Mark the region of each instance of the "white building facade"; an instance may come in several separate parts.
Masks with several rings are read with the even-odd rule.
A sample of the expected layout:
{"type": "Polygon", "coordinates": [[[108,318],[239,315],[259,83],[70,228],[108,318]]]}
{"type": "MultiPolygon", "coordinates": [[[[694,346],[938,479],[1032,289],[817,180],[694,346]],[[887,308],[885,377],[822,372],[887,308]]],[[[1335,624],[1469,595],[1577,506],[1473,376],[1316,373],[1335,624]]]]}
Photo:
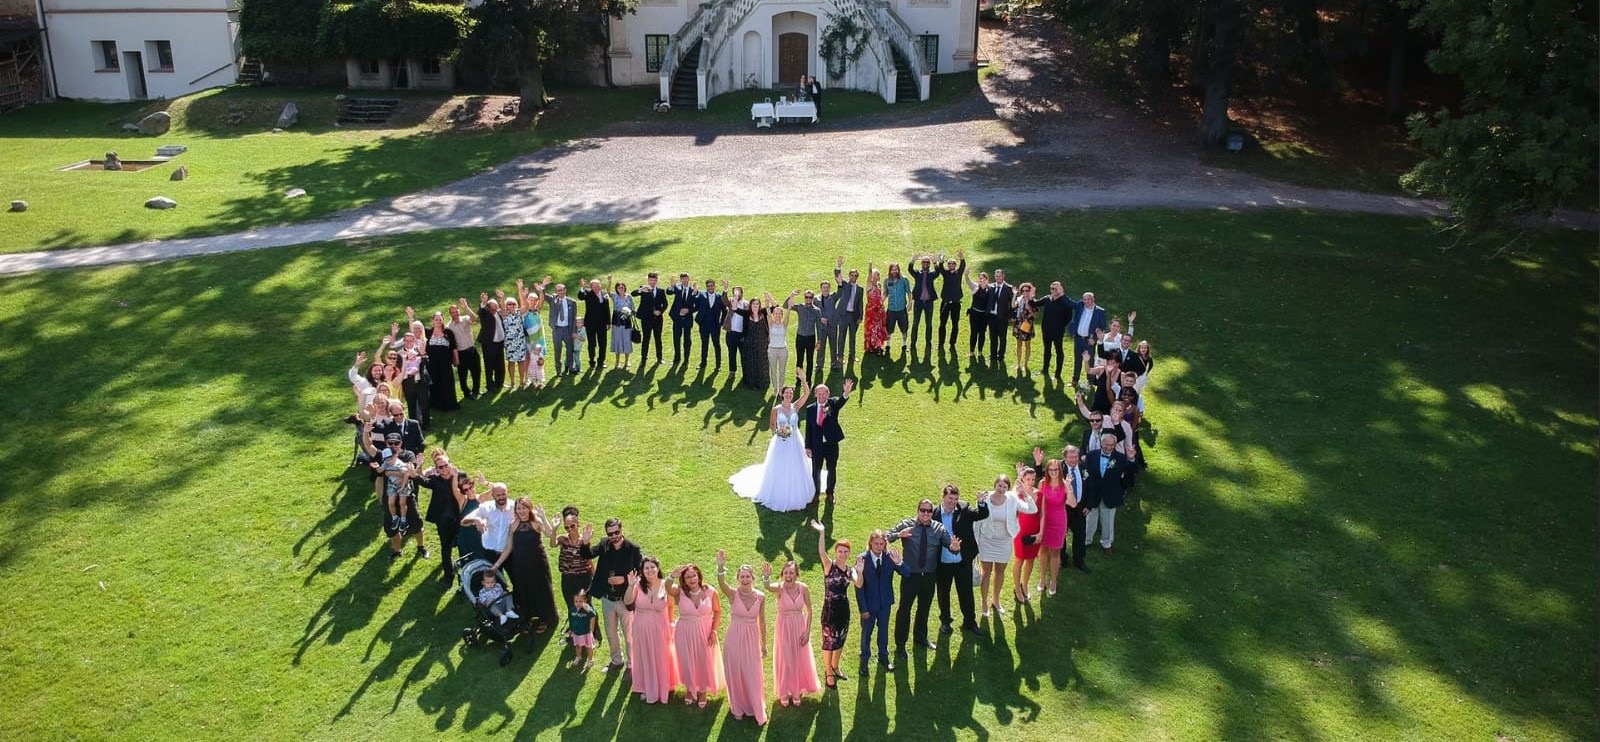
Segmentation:
{"type": "Polygon", "coordinates": [[[911,92],[918,100],[927,98],[931,75],[972,70],[975,61],[978,0],[717,0],[701,3],[694,0],[641,0],[637,13],[611,21],[608,55],[613,81],[619,85],[659,84],[662,98],[681,106],[673,88],[687,95],[689,74],[694,75],[694,102],[701,107],[714,95],[745,88],[769,89],[797,85],[802,74],[818,77],[825,87],[857,89],[878,93],[891,103],[911,92]],[[820,51],[831,17],[849,14],[868,31],[862,55],[837,79],[830,74],[820,51]]]}
{"type": "Polygon", "coordinates": [[[133,100],[177,97],[237,81],[238,6],[232,0],[41,0],[45,30],[58,97],[94,100],[133,100]]]}

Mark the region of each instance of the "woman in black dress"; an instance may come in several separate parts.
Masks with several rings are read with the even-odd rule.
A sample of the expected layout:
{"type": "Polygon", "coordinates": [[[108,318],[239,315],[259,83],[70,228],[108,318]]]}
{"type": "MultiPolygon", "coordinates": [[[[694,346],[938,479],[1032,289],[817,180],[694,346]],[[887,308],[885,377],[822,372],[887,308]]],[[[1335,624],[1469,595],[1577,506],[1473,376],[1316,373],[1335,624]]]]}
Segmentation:
{"type": "Polygon", "coordinates": [[[759,299],[752,299],[746,308],[734,310],[744,319],[744,331],[742,343],[742,361],[744,365],[743,386],[748,389],[764,392],[771,383],[768,374],[768,324],[759,299]]]}
{"type": "Polygon", "coordinates": [[[456,543],[466,497],[472,495],[473,481],[451,464],[444,450],[436,448],[431,453],[433,466],[423,472],[420,483],[432,492],[424,519],[434,524],[440,540],[441,566],[442,579],[447,588],[455,585],[452,551],[456,543]]]}
{"type": "Polygon", "coordinates": [[[851,546],[847,538],[835,542],[833,558],[829,558],[826,548],[824,524],[813,520],[810,526],[818,532],[818,551],[819,561],[827,565],[824,580],[824,593],[821,612],[822,649],[826,675],[826,686],[831,689],[837,688],[837,681],[849,679],[838,669],[850,623],[849,588],[854,585],[854,565],[850,562],[851,546]]]}
{"type": "Polygon", "coordinates": [[[533,620],[535,633],[543,633],[556,624],[556,610],[549,564],[543,541],[551,529],[545,523],[542,508],[536,509],[526,497],[519,497],[514,504],[514,522],[510,539],[495,566],[496,570],[509,558],[511,562],[510,576],[517,611],[533,620]]]}
{"type": "Polygon", "coordinates": [[[432,409],[452,411],[459,409],[454,372],[456,345],[453,332],[447,328],[441,312],[434,312],[432,322],[426,333],[426,362],[430,380],[429,404],[432,409]]]}

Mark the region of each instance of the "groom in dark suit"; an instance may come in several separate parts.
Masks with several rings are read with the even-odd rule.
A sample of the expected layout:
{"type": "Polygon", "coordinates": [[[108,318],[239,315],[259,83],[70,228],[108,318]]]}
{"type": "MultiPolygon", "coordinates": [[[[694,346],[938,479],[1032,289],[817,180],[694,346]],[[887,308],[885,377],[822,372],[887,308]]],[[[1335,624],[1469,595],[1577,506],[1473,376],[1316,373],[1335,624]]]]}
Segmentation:
{"type": "Polygon", "coordinates": [[[905,575],[906,571],[898,555],[887,552],[887,535],[879,529],[870,535],[867,553],[861,555],[858,566],[862,585],[856,589],[857,604],[861,612],[861,636],[860,673],[864,677],[868,670],[872,641],[876,629],[877,647],[880,665],[890,672],[896,669],[888,652],[890,610],[894,602],[893,578],[895,574],[905,575]]]}
{"type": "Polygon", "coordinates": [[[843,383],[843,394],[837,398],[830,398],[830,389],[824,384],[818,384],[814,391],[814,402],[804,408],[806,416],[805,446],[807,455],[810,459],[815,489],[819,495],[824,492],[820,474],[825,467],[828,473],[826,493],[829,502],[833,501],[837,478],[838,442],[845,438],[837,419],[854,387],[853,380],[847,378],[843,383]]]}

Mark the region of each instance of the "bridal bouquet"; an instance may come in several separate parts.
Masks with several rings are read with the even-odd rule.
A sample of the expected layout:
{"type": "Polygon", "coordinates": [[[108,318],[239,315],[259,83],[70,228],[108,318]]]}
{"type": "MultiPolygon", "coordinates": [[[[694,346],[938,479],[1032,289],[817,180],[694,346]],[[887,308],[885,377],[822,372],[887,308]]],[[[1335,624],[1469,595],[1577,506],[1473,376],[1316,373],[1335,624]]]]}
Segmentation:
{"type": "Polygon", "coordinates": [[[793,429],[791,425],[787,423],[780,423],[776,429],[775,434],[782,439],[786,440],[793,434],[793,429]]]}

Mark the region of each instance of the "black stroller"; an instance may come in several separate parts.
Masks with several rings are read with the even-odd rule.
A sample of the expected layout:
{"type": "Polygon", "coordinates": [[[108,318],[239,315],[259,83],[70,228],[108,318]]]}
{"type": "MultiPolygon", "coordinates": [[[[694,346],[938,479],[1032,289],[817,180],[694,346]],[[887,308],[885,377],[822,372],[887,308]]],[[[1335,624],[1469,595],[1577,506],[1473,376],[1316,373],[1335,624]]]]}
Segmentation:
{"type": "MultiPolygon", "coordinates": [[[[455,561],[455,566],[460,590],[473,609],[475,618],[473,625],[464,628],[461,633],[462,640],[468,647],[487,642],[499,642],[503,649],[498,662],[502,666],[509,664],[513,657],[512,641],[525,630],[527,619],[520,617],[501,622],[488,608],[477,601],[482,573],[493,568],[493,564],[474,553],[467,553],[455,561]]],[[[501,585],[507,584],[503,570],[498,573],[501,585]]]]}

